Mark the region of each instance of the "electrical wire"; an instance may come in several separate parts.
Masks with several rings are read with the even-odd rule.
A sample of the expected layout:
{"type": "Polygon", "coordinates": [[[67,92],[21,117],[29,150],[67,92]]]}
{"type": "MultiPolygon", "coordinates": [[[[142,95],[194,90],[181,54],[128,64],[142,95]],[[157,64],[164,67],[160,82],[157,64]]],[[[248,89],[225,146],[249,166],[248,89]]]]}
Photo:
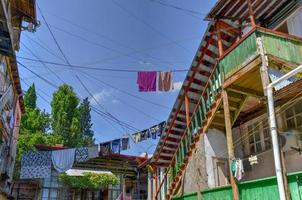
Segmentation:
{"type": "Polygon", "coordinates": [[[101,80],[96,77],[89,74],[87,72],[81,71],[81,72],[85,74],[91,78],[101,83],[102,84],[114,89],[118,91],[134,98],[150,104],[166,109],[171,110],[171,107],[169,107],[165,105],[160,104],[156,102],[151,101],[147,99],[141,97],[133,94],[126,91],[122,90],[119,88],[108,83],[101,80]]]}
{"type": "Polygon", "coordinates": [[[169,4],[169,3],[157,0],[149,0],[149,1],[165,7],[166,7],[178,10],[178,11],[182,11],[182,12],[187,14],[191,16],[200,20],[201,19],[203,19],[199,16],[206,16],[206,14],[198,12],[193,10],[182,8],[178,6],[172,5],[174,4],[169,4]]]}
{"type": "MultiPolygon", "coordinates": [[[[50,61],[40,60],[35,59],[21,56],[16,56],[19,58],[25,60],[27,60],[35,62],[42,62],[46,64],[50,64],[58,66],[72,67],[73,68],[86,69],[100,71],[118,72],[132,73],[136,73],[143,70],[122,69],[105,68],[93,67],[86,66],[80,65],[76,65],[60,63],[50,61]]],[[[166,71],[176,72],[174,73],[181,72],[186,72],[190,70],[186,69],[173,69],[172,70],[168,70],[166,71]]],[[[154,71],[159,72],[164,70],[155,69],[151,71],[154,71]]]]}
{"type": "Polygon", "coordinates": [[[129,15],[150,29],[154,32],[161,36],[163,38],[169,41],[170,41],[176,46],[184,50],[185,53],[190,54],[188,49],[180,44],[174,40],[173,40],[168,36],[163,33],[153,26],[140,18],[117,1],[115,0],[110,1],[114,4],[129,15]]]}
{"type": "MultiPolygon", "coordinates": [[[[157,122],[162,121],[154,117],[147,113],[146,113],[143,111],[139,109],[135,106],[132,106],[134,105],[128,103],[122,99],[118,97],[113,94],[111,94],[112,96],[118,100],[134,110],[143,115],[151,119],[156,121],[157,122]]],[[[85,74],[87,75],[86,72],[85,74]]],[[[90,80],[89,78],[88,80],[90,80]]]]}
{"type": "MultiPolygon", "coordinates": [[[[94,99],[95,101],[105,112],[104,114],[110,117],[116,121],[124,130],[126,128],[122,125],[125,124],[126,124],[128,128],[132,126],[126,123],[122,122],[119,120],[117,118],[107,111],[106,111],[104,107],[100,105],[100,104],[97,100],[92,94],[86,86],[82,81],[78,75],[74,72],[74,74],[76,78],[81,84],[82,86],[90,96],[90,97],[94,99]]],[[[40,7],[38,5],[38,8],[43,19],[55,43],[59,50],[66,62],[70,67],[72,71],[74,71],[73,70],[72,66],[64,52],[61,47],[56,38],[44,16],[40,7]]]]}
{"type": "MultiPolygon", "coordinates": [[[[32,42],[36,44],[47,52],[51,55],[63,61],[64,61],[61,57],[54,53],[48,48],[47,47],[46,45],[41,43],[42,41],[39,40],[39,42],[35,40],[28,36],[29,35],[24,34],[25,37],[32,42]]],[[[35,37],[37,37],[36,35],[35,37]]]]}
{"type": "Polygon", "coordinates": [[[28,50],[43,66],[52,74],[55,75],[56,78],[60,81],[64,83],[64,81],[59,77],[57,73],[56,73],[49,67],[44,63],[43,63],[39,57],[26,45],[22,42],[21,43],[23,47],[24,45],[24,48],[28,50]]]}
{"type": "MultiPolygon", "coordinates": [[[[56,15],[52,14],[51,15],[72,25],[78,28],[79,29],[91,34],[101,37],[119,46],[130,50],[134,52],[138,51],[137,50],[129,46],[117,41],[110,38],[111,37],[106,36],[103,34],[96,33],[89,30],[79,25],[74,23],[71,21],[56,15]]],[[[133,54],[121,53],[121,52],[101,44],[99,44],[94,41],[89,40],[81,36],[53,25],[49,25],[55,29],[65,33],[69,35],[80,39],[93,45],[99,46],[106,49],[117,53],[121,55],[121,56],[125,56],[129,57],[130,56],[132,57],[130,58],[138,59],[135,57],[131,56],[133,54]]],[[[172,63],[168,61],[164,61],[159,58],[143,52],[139,52],[140,54],[145,53],[142,55],[145,55],[151,58],[156,61],[159,61],[163,63],[169,64],[171,65],[172,63]]],[[[89,65],[91,64],[86,64],[89,65]]]]}
{"type": "Polygon", "coordinates": [[[18,60],[17,63],[29,71],[33,74],[35,75],[45,82],[50,85],[54,88],[57,88],[58,86],[46,79],[35,72],[33,71],[29,68],[20,62],[18,60]]]}

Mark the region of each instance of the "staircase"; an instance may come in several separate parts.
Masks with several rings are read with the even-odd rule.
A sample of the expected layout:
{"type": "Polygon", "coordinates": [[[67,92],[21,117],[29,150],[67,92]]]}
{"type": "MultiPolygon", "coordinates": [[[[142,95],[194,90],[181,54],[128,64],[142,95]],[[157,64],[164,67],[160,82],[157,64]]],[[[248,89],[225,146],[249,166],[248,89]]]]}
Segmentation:
{"type": "MultiPolygon", "coordinates": [[[[196,148],[196,145],[199,141],[202,135],[210,128],[214,128],[224,130],[225,128],[224,121],[224,117],[222,103],[221,89],[222,84],[221,73],[219,69],[215,68],[207,83],[206,88],[199,101],[198,105],[195,110],[193,116],[191,117],[190,124],[186,130],[179,143],[178,147],[171,163],[165,174],[164,178],[160,184],[160,188],[164,186],[169,188],[165,191],[166,197],[165,199],[170,200],[172,196],[176,194],[181,184],[182,178],[184,176],[185,170],[192,156],[193,152],[196,148]]],[[[247,98],[247,95],[235,93],[236,92],[228,92],[232,124],[234,124],[247,98]]],[[[159,199],[161,189],[157,191],[156,199],[159,199]]]]}
{"type": "Polygon", "coordinates": [[[228,100],[231,118],[231,125],[234,125],[241,111],[249,96],[263,96],[262,92],[255,90],[261,88],[262,91],[261,79],[256,80],[256,74],[259,74],[260,54],[258,48],[259,47],[256,41],[260,38],[267,57],[284,68],[289,68],[296,65],[294,63],[302,63],[302,56],[289,56],[294,55],[302,48],[302,39],[257,27],[240,40],[235,43],[219,60],[216,64],[207,82],[194,110],[190,115],[190,119],[180,139],[177,143],[177,147],[175,152],[169,161],[169,165],[166,169],[163,180],[160,183],[155,198],[170,200],[179,190],[187,165],[190,160],[198,142],[203,134],[210,128],[225,130],[225,123],[224,112],[222,104],[222,89],[227,91],[228,100]],[[239,79],[244,74],[249,74],[244,78],[239,79]]]}

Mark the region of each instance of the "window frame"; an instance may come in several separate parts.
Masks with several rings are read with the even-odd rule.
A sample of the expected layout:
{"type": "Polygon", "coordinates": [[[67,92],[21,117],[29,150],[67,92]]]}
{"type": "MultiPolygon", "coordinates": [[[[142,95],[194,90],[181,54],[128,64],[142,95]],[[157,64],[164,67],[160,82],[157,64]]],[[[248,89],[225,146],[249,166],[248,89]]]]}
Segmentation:
{"type": "Polygon", "coordinates": [[[272,149],[272,145],[271,136],[269,129],[269,123],[265,113],[262,115],[243,124],[243,127],[244,133],[246,137],[246,142],[243,143],[246,145],[247,145],[246,151],[247,155],[256,155],[263,152],[268,151],[272,149]],[[256,140],[255,133],[253,133],[253,143],[250,143],[250,137],[251,137],[249,129],[250,126],[254,126],[252,128],[254,132],[255,126],[259,126],[258,127],[257,131],[259,132],[259,140],[256,140]],[[260,144],[260,150],[257,149],[257,144],[260,144]],[[268,137],[266,134],[265,136],[265,131],[268,131],[268,137]],[[252,153],[251,149],[253,145],[254,150],[252,153]],[[269,141],[269,145],[265,142],[269,141]],[[266,124],[265,122],[266,120],[266,124]]]}

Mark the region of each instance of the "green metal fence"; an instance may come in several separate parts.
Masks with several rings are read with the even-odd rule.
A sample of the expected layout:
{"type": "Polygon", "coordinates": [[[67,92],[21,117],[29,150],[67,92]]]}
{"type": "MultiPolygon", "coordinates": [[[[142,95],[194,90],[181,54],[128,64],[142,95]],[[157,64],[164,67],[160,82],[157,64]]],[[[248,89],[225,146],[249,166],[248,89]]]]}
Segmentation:
{"type": "MultiPolygon", "coordinates": [[[[266,178],[260,179],[238,183],[238,187],[241,200],[277,200],[279,199],[277,183],[276,177],[270,177],[266,178]]],[[[201,192],[202,200],[233,200],[232,190],[231,186],[224,186],[226,187],[221,187],[210,189],[204,190],[201,192]]],[[[291,173],[287,175],[289,189],[292,200],[302,200],[302,172],[294,172],[296,173],[291,173]]],[[[197,192],[194,193],[190,193],[182,195],[183,196],[174,197],[173,200],[197,200],[197,192]]]]}

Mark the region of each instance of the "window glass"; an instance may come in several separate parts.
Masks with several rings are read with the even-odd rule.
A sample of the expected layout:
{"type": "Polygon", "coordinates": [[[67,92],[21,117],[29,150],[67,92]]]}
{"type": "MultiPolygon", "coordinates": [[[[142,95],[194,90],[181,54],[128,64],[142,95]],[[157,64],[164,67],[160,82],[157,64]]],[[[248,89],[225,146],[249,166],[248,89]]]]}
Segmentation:
{"type": "Polygon", "coordinates": [[[300,100],[292,107],[286,110],[285,113],[287,129],[289,130],[293,129],[297,129],[302,128],[302,100],[300,100]]]}
{"type": "Polygon", "coordinates": [[[247,127],[249,138],[249,144],[250,154],[255,154],[253,153],[261,152],[267,150],[271,148],[271,141],[270,134],[268,126],[268,121],[262,119],[257,122],[251,124],[247,127]]]}

